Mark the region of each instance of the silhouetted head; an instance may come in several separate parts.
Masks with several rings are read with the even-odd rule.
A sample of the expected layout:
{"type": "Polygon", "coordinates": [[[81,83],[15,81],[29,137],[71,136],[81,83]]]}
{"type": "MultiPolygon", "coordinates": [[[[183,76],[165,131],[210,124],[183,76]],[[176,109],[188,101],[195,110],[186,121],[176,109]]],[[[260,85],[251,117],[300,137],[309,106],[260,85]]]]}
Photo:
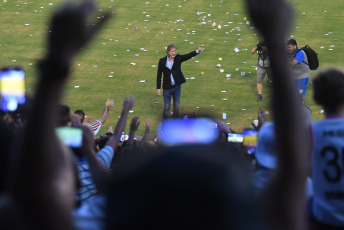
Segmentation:
{"type": "Polygon", "coordinates": [[[113,179],[109,186],[107,201],[107,229],[121,230],[126,229],[165,229],[169,230],[192,229],[257,229],[252,227],[255,223],[253,215],[254,210],[251,202],[251,192],[249,180],[249,165],[242,152],[233,147],[229,148],[224,145],[205,145],[201,144],[159,148],[151,152],[139,152],[133,153],[113,171],[113,179]]]}
{"type": "Polygon", "coordinates": [[[85,116],[85,112],[82,110],[77,110],[73,113],[79,115],[81,123],[83,123],[85,116]]]}
{"type": "Polygon", "coordinates": [[[335,112],[341,107],[343,107],[344,103],[344,69],[332,68],[323,69],[317,73],[313,81],[313,86],[314,92],[313,97],[316,102],[320,105],[328,112],[335,112]]]}
{"type": "Polygon", "coordinates": [[[72,121],[71,120],[70,113],[70,107],[64,104],[59,104],[58,106],[59,114],[57,126],[59,127],[68,126],[68,122],[72,121]]]}

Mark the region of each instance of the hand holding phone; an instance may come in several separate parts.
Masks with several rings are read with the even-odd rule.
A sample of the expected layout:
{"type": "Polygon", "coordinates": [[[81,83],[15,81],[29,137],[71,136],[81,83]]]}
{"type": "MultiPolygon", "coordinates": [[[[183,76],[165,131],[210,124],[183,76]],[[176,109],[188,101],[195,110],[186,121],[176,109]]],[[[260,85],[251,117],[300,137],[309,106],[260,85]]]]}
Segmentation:
{"type": "Polygon", "coordinates": [[[227,137],[227,141],[229,142],[236,143],[242,143],[243,141],[244,135],[242,134],[228,133],[227,137]]]}
{"type": "Polygon", "coordinates": [[[0,90],[1,100],[0,98],[1,110],[4,112],[12,112],[17,110],[19,104],[25,104],[25,74],[23,70],[18,67],[8,67],[3,69],[0,73],[0,90]]]}
{"type": "Polygon", "coordinates": [[[243,145],[245,146],[252,147],[256,147],[257,145],[257,139],[258,131],[254,129],[245,129],[243,133],[243,145]]]}
{"type": "Polygon", "coordinates": [[[64,127],[60,127],[56,129],[56,133],[59,138],[61,139],[64,144],[70,147],[77,148],[78,148],[82,147],[83,133],[82,129],[80,128],[64,127]]]}
{"type": "Polygon", "coordinates": [[[159,126],[157,130],[158,139],[162,142],[167,145],[172,145],[195,144],[209,144],[215,141],[218,137],[218,129],[214,125],[214,121],[209,119],[203,118],[193,118],[189,119],[170,119],[162,121],[159,126]]]}

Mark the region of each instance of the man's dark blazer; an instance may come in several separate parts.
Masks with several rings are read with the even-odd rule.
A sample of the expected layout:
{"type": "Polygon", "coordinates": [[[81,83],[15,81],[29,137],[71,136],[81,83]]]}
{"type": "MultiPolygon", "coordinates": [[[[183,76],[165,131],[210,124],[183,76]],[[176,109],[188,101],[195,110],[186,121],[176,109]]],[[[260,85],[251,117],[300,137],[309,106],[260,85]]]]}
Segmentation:
{"type": "Polygon", "coordinates": [[[174,62],[171,71],[170,69],[166,67],[167,58],[169,58],[167,56],[163,58],[160,59],[159,62],[157,73],[157,89],[161,89],[161,76],[163,72],[163,89],[167,89],[171,88],[171,80],[170,76],[172,72],[175,83],[176,86],[186,82],[186,81],[183,74],[181,70],[181,63],[199,54],[195,51],[194,51],[187,54],[181,55],[177,54],[174,58],[174,62]]]}

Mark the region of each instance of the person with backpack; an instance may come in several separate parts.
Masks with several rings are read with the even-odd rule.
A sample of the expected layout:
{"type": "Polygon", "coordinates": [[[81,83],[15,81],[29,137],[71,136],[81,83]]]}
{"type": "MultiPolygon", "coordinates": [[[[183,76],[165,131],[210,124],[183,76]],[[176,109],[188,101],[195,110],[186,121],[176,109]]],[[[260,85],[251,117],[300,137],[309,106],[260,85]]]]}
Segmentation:
{"type": "Polygon", "coordinates": [[[289,55],[290,62],[289,63],[291,67],[292,71],[293,74],[296,80],[297,87],[299,94],[303,96],[305,95],[307,90],[307,86],[309,82],[310,76],[310,70],[309,65],[308,58],[304,50],[300,49],[297,45],[297,44],[296,40],[292,39],[287,40],[287,44],[289,55]]]}
{"type": "Polygon", "coordinates": [[[270,66],[270,61],[266,44],[264,38],[260,38],[262,39],[257,43],[257,45],[251,49],[251,54],[258,53],[257,70],[257,85],[258,95],[257,102],[262,101],[263,99],[262,90],[263,92],[263,87],[262,83],[266,74],[268,75],[268,78],[269,82],[273,82],[272,81],[270,66]]]}

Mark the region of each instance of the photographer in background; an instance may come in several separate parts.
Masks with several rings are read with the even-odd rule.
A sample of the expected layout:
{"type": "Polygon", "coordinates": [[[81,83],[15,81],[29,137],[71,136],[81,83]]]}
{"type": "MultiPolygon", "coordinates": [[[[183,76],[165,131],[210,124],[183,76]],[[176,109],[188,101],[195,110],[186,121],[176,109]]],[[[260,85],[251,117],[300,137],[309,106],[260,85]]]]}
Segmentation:
{"type": "Polygon", "coordinates": [[[251,54],[258,53],[257,70],[257,85],[258,95],[257,102],[259,102],[263,100],[263,94],[262,96],[263,87],[262,83],[266,74],[268,75],[268,78],[269,82],[273,82],[272,81],[270,66],[270,60],[266,44],[265,39],[262,37],[260,41],[256,44],[256,46],[251,49],[251,54]]]}

